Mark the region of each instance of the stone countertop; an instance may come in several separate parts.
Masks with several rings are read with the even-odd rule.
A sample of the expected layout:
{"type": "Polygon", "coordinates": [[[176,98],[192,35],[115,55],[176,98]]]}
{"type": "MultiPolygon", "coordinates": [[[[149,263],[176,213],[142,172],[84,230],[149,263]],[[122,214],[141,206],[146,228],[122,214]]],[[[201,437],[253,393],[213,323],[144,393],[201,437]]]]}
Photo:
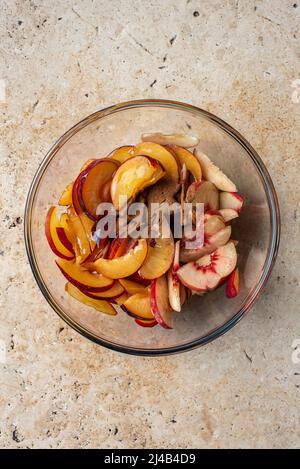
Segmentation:
{"type": "Polygon", "coordinates": [[[0,341],[0,447],[44,447],[165,448],[298,447],[300,439],[299,417],[300,365],[292,357],[294,341],[300,337],[299,320],[299,218],[300,91],[292,85],[300,87],[300,3],[295,0],[230,0],[226,2],[215,0],[116,1],[0,0],[0,156],[1,160],[0,223],[0,307],[1,320],[0,341]],[[283,231],[279,256],[271,278],[262,296],[245,319],[225,336],[198,350],[176,356],[157,358],[140,358],[119,354],[94,345],[66,326],[48,306],[33,279],[24,249],[23,236],[23,213],[26,195],[32,178],[47,150],[62,133],[85,116],[107,105],[140,97],[174,99],[195,104],[216,114],[238,129],[253,145],[262,157],[274,181],[280,199],[283,231]]]}

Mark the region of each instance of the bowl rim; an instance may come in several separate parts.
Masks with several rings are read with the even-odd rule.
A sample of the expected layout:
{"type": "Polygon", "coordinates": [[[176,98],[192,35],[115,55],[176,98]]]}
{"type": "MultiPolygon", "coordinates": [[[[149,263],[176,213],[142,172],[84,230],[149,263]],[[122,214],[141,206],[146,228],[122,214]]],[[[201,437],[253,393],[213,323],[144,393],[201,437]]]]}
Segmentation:
{"type": "Polygon", "coordinates": [[[44,297],[55,312],[72,328],[93,342],[112,350],[138,356],[148,356],[169,355],[194,349],[207,344],[226,333],[246,315],[265,287],[275,262],[279,246],[281,225],[279,203],[273,182],[261,158],[251,145],[242,135],[226,122],[213,114],[196,106],[177,101],[160,99],[141,99],[124,102],[104,108],[93,113],[83,119],[66,131],[53,145],[46,154],[36,172],[30,186],[26,202],[24,216],[24,234],[26,251],[34,277],[44,297]],[[144,349],[138,347],[124,346],[96,336],[92,333],[72,320],[56,302],[44,282],[39,270],[34,251],[31,236],[31,218],[33,204],[40,181],[50,163],[58,151],[72,136],[92,122],[107,116],[124,110],[144,107],[160,107],[184,110],[200,116],[215,124],[233,138],[237,143],[241,145],[256,167],[264,187],[267,197],[270,215],[271,233],[268,250],[260,278],[246,299],[244,303],[231,319],[202,337],[182,344],[169,347],[144,349]]]}

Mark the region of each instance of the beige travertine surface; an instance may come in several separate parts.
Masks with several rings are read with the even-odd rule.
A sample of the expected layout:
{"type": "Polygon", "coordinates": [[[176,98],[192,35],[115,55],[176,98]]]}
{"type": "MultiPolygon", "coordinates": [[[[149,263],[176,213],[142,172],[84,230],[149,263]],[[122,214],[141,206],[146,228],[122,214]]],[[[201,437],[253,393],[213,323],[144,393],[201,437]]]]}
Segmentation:
{"type": "Polygon", "coordinates": [[[300,447],[299,411],[300,365],[292,361],[292,342],[300,337],[299,302],[299,214],[300,93],[291,84],[300,77],[300,3],[296,0],[163,0],[138,1],[120,0],[64,0],[0,0],[0,85],[6,88],[6,96],[0,95],[1,190],[0,195],[0,300],[1,313],[0,348],[0,447],[31,447],[85,447],[123,448],[148,447],[214,448],[227,447],[300,447]],[[175,99],[195,104],[216,114],[238,129],[260,153],[276,185],[281,205],[283,228],[280,252],[272,277],[264,293],[247,318],[225,336],[204,348],[177,356],[155,359],[126,356],[96,346],[68,328],[49,307],[36,286],[25,254],[23,240],[23,212],[26,195],[32,178],[46,151],[64,131],[85,116],[109,104],[140,97],[175,99]]]}

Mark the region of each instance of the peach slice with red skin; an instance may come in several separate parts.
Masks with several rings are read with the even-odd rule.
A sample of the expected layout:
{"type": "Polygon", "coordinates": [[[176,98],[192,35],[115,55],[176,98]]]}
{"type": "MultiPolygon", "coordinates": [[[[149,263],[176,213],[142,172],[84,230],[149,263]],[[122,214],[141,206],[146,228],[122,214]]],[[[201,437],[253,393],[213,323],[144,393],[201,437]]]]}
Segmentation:
{"type": "Polygon", "coordinates": [[[95,273],[91,273],[87,270],[83,270],[77,263],[68,261],[63,259],[57,259],[56,262],[57,266],[68,281],[81,290],[86,290],[90,292],[97,292],[104,291],[110,288],[113,284],[115,280],[108,278],[101,274],[95,273]]]}
{"type": "Polygon", "coordinates": [[[107,158],[103,159],[95,160],[90,163],[78,176],[74,184],[72,197],[74,206],[77,213],[79,214],[83,212],[90,218],[95,221],[98,220],[97,209],[100,204],[104,202],[110,202],[110,184],[114,174],[120,165],[117,161],[107,158]]]}
{"type": "Polygon", "coordinates": [[[174,239],[170,230],[169,236],[171,237],[165,238],[162,237],[150,240],[148,248],[148,253],[146,258],[142,266],[139,270],[139,275],[145,279],[152,280],[161,276],[168,271],[171,266],[173,262],[174,254],[174,239]]]}
{"type": "Polygon", "coordinates": [[[72,199],[73,183],[69,183],[71,184],[68,184],[61,196],[58,203],[62,206],[68,206],[72,204],[72,199]]]}
{"type": "Polygon", "coordinates": [[[124,303],[123,305],[129,313],[131,313],[136,316],[140,319],[153,320],[154,318],[151,309],[149,292],[146,294],[138,293],[130,296],[124,303]]]}
{"type": "Polygon", "coordinates": [[[87,290],[81,290],[89,297],[95,299],[106,299],[109,301],[119,298],[124,293],[124,289],[121,284],[117,281],[115,281],[110,288],[101,292],[91,292],[87,290]]]}
{"type": "Polygon", "coordinates": [[[200,163],[193,153],[186,149],[172,144],[171,148],[175,154],[179,162],[181,167],[185,164],[188,171],[192,174],[196,181],[200,181],[202,178],[202,172],[200,163]]]}
{"type": "Polygon", "coordinates": [[[244,201],[243,197],[238,193],[236,192],[221,192],[220,195],[220,208],[223,209],[230,209],[234,210],[239,214],[240,214],[244,201]]]}
{"type": "Polygon", "coordinates": [[[185,240],[182,241],[182,246],[180,252],[180,260],[185,263],[193,261],[198,259],[213,252],[219,247],[226,244],[229,240],[231,235],[231,227],[225,225],[223,218],[219,215],[212,211],[213,212],[207,212],[204,217],[204,245],[196,248],[189,249],[187,245],[185,240]]]}
{"type": "Polygon", "coordinates": [[[116,309],[107,301],[99,299],[93,299],[88,296],[81,291],[72,284],[71,283],[67,283],[65,287],[66,292],[71,296],[78,301],[99,311],[106,314],[115,316],[117,313],[116,309]]]}
{"type": "Polygon", "coordinates": [[[215,185],[208,181],[196,181],[190,185],[187,191],[186,197],[186,201],[190,203],[204,203],[204,211],[211,210],[218,210],[219,206],[219,192],[215,185]]]}
{"type": "Polygon", "coordinates": [[[239,287],[239,272],[237,267],[228,277],[226,281],[226,294],[228,298],[233,298],[237,296],[238,295],[239,287]]]}
{"type": "Polygon", "coordinates": [[[129,159],[133,157],[132,153],[134,149],[134,146],[128,145],[124,146],[122,146],[116,149],[109,154],[108,157],[117,161],[121,164],[122,164],[129,159]]]}
{"type": "Polygon", "coordinates": [[[179,146],[185,148],[190,148],[198,145],[199,141],[197,137],[191,135],[185,134],[163,134],[159,132],[153,133],[146,133],[142,134],[141,139],[144,142],[151,142],[156,143],[162,145],[174,145],[179,146]]]}
{"type": "Polygon", "coordinates": [[[165,177],[166,179],[170,179],[177,183],[178,183],[179,179],[179,168],[176,159],[171,152],[161,145],[151,142],[142,142],[135,147],[132,152],[133,156],[144,155],[152,158],[158,161],[161,165],[166,174],[165,177]]]}
{"type": "Polygon", "coordinates": [[[207,155],[196,149],[194,153],[197,158],[200,162],[202,170],[203,175],[206,180],[211,182],[220,190],[225,191],[236,192],[237,189],[234,183],[209,159],[207,155]]]}
{"type": "Polygon", "coordinates": [[[146,328],[151,328],[157,325],[158,324],[156,320],[155,319],[151,320],[147,320],[135,319],[135,322],[140,326],[146,328]]]}
{"type": "Polygon", "coordinates": [[[126,292],[123,293],[123,294],[117,297],[110,301],[116,304],[121,307],[129,297],[128,293],[126,292]]]}
{"type": "Polygon", "coordinates": [[[120,257],[112,259],[98,259],[94,264],[96,271],[103,274],[103,275],[112,279],[118,279],[127,277],[131,275],[139,269],[142,265],[147,255],[148,247],[146,239],[140,239],[135,247],[131,249],[128,253],[120,257]]]}
{"type": "Polygon", "coordinates": [[[144,294],[148,291],[147,287],[127,278],[122,278],[124,279],[120,279],[119,281],[123,288],[131,295],[138,294],[136,293],[144,294]]]}
{"type": "Polygon", "coordinates": [[[60,221],[58,216],[58,212],[56,207],[50,207],[50,209],[48,210],[45,222],[45,234],[50,247],[55,254],[59,257],[63,259],[70,260],[74,259],[75,255],[72,247],[67,244],[67,246],[64,244],[68,241],[66,235],[64,238],[63,243],[61,238],[62,236],[62,232],[57,230],[57,228],[63,229],[60,224],[60,221]]]}
{"type": "Polygon", "coordinates": [[[91,248],[89,240],[85,229],[82,223],[82,220],[80,216],[79,217],[72,206],[68,210],[68,223],[70,230],[74,234],[75,242],[74,248],[76,255],[76,262],[81,263],[85,261],[91,252],[91,248]]]}
{"type": "Polygon", "coordinates": [[[165,173],[160,164],[155,159],[145,156],[137,156],[124,162],[118,169],[114,175],[111,185],[111,198],[115,208],[119,211],[122,207],[122,204],[131,200],[140,192],[151,185],[155,183],[164,176],[165,173]]]}
{"type": "Polygon", "coordinates": [[[184,285],[194,291],[199,292],[203,292],[215,289],[223,279],[227,277],[235,269],[237,261],[237,253],[234,244],[231,242],[221,247],[216,250],[216,251],[197,260],[186,264],[177,271],[177,276],[184,285]]]}
{"type": "Polygon", "coordinates": [[[182,295],[181,289],[181,285],[178,278],[176,274],[177,270],[180,268],[179,259],[180,245],[180,241],[177,241],[175,245],[175,250],[173,263],[172,267],[168,270],[168,283],[169,301],[171,306],[174,311],[181,311],[181,293],[182,295]]]}
{"type": "Polygon", "coordinates": [[[161,327],[168,329],[172,329],[173,325],[173,317],[172,308],[169,302],[168,286],[167,279],[165,275],[164,275],[156,279],[151,282],[150,293],[150,297],[151,309],[155,319],[161,327]]]}
{"type": "Polygon", "coordinates": [[[239,215],[237,211],[233,209],[227,208],[223,208],[218,211],[218,214],[220,214],[226,223],[227,223],[232,220],[238,217],[239,215]]]}

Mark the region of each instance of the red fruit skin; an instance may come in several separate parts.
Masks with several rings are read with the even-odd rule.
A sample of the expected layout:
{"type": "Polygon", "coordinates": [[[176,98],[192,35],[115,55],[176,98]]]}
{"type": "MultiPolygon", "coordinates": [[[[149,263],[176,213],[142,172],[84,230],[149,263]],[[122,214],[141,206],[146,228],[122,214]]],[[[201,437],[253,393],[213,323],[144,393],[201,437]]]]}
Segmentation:
{"type": "Polygon", "coordinates": [[[137,272],[131,275],[128,279],[132,280],[140,284],[145,286],[149,286],[151,282],[151,280],[145,279],[139,275],[138,270],[137,272]]]}
{"type": "Polygon", "coordinates": [[[238,295],[239,287],[239,276],[238,269],[235,269],[228,277],[226,281],[226,296],[229,298],[233,298],[237,296],[238,295]]]}
{"type": "Polygon", "coordinates": [[[74,250],[72,244],[67,237],[65,231],[63,227],[58,227],[56,228],[57,234],[61,242],[66,248],[67,249],[75,255],[74,250]]]}
{"type": "Polygon", "coordinates": [[[85,293],[88,289],[89,292],[96,292],[96,293],[108,290],[113,284],[113,283],[108,286],[102,287],[90,287],[79,282],[75,280],[70,276],[57,264],[58,267],[61,272],[66,279],[76,287],[80,290],[85,293]]]}
{"type": "Polygon", "coordinates": [[[156,293],[157,283],[157,279],[151,281],[150,292],[150,303],[152,312],[155,316],[155,318],[160,326],[164,328],[165,329],[173,329],[165,323],[160,315],[161,314],[155,314],[156,311],[158,311],[158,309],[156,301],[156,293]]]}
{"type": "MultiPolygon", "coordinates": [[[[127,309],[124,305],[122,305],[119,307],[131,317],[135,319],[135,320],[148,322],[151,323],[154,321],[156,322],[156,320],[154,319],[147,319],[143,318],[140,316],[134,313],[133,313],[127,309]]],[[[151,326],[144,326],[147,327],[153,327],[151,326]]]]}
{"type": "MultiPolygon", "coordinates": [[[[48,211],[45,222],[45,232],[46,238],[51,249],[55,255],[63,259],[68,260],[72,260],[74,257],[74,255],[70,256],[67,256],[61,253],[56,247],[52,239],[50,227],[51,217],[54,207],[51,207],[48,211]]],[[[72,252],[74,252],[73,249],[72,247],[72,252]]]]}
{"type": "Polygon", "coordinates": [[[143,320],[135,319],[135,321],[138,325],[142,327],[151,328],[157,325],[158,324],[156,320],[151,320],[147,321],[143,320]]]}

